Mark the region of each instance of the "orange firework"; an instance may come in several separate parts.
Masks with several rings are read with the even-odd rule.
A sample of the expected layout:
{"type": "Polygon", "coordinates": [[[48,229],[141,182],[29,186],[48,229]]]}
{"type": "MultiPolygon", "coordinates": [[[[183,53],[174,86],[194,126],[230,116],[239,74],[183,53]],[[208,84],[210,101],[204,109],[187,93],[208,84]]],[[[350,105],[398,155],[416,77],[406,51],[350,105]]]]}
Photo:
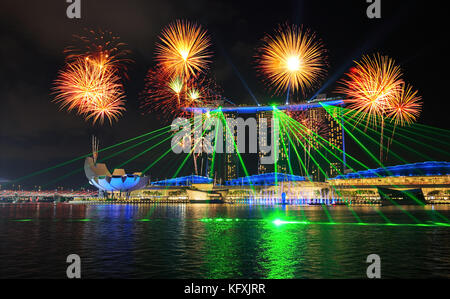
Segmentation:
{"type": "Polygon", "coordinates": [[[85,29],[85,33],[82,35],[74,35],[74,39],[73,44],[65,49],[63,53],[67,54],[66,61],[70,63],[75,61],[80,58],[85,58],[87,57],[96,61],[106,67],[110,67],[122,71],[126,77],[126,64],[130,63],[132,60],[126,57],[130,54],[130,51],[126,49],[126,44],[120,41],[120,38],[109,31],[100,30],[91,30],[85,29]]]}
{"type": "Polygon", "coordinates": [[[350,104],[348,107],[352,112],[353,116],[356,117],[356,124],[366,119],[366,126],[370,124],[376,125],[380,119],[382,120],[389,107],[390,102],[394,99],[402,87],[403,81],[401,78],[402,74],[399,66],[395,65],[395,61],[388,57],[378,54],[371,56],[364,56],[361,62],[356,62],[356,66],[351,69],[346,78],[341,81],[341,85],[337,90],[346,96],[346,102],[350,104]]]}
{"type": "Polygon", "coordinates": [[[94,124],[98,121],[102,124],[104,122],[105,118],[109,120],[110,124],[112,124],[113,120],[117,121],[120,116],[125,109],[121,98],[116,97],[115,99],[101,99],[92,103],[84,109],[84,113],[86,117],[86,120],[92,119],[94,124]]]}
{"type": "Polygon", "coordinates": [[[411,85],[404,86],[397,93],[390,101],[387,116],[394,122],[394,126],[398,125],[402,126],[404,125],[408,125],[414,122],[420,114],[422,105],[421,98],[418,94],[418,91],[413,89],[411,85]]]}
{"type": "Polygon", "coordinates": [[[317,84],[325,75],[325,67],[327,63],[326,51],[322,42],[316,38],[316,34],[295,25],[280,25],[274,35],[268,35],[263,39],[264,45],[258,50],[257,61],[259,71],[272,88],[278,93],[291,90],[295,92],[299,90],[304,94],[311,88],[317,84]]]}
{"type": "Polygon", "coordinates": [[[93,118],[94,123],[98,120],[102,123],[105,117],[111,121],[121,115],[121,111],[126,110],[123,106],[124,91],[120,79],[111,68],[104,67],[101,61],[87,58],[77,58],[74,62],[67,64],[66,68],[61,70],[55,83],[55,93],[56,91],[55,101],[60,104],[61,109],[65,108],[69,111],[76,110],[78,114],[83,115],[88,119],[93,118]]]}
{"type": "Polygon", "coordinates": [[[187,116],[191,114],[186,108],[191,107],[196,107],[212,105],[216,101],[221,99],[219,89],[214,81],[205,76],[200,76],[189,80],[185,82],[178,76],[173,77],[157,68],[149,70],[145,80],[145,88],[141,95],[142,101],[141,107],[145,113],[153,112],[157,112],[159,116],[166,120],[173,118],[187,116]]]}
{"type": "Polygon", "coordinates": [[[161,65],[164,71],[172,75],[188,79],[191,75],[196,76],[198,72],[203,72],[207,67],[211,54],[208,49],[210,45],[210,39],[206,31],[198,24],[183,20],[178,20],[163,29],[160,39],[160,43],[157,44],[157,54],[156,59],[161,65]]]}

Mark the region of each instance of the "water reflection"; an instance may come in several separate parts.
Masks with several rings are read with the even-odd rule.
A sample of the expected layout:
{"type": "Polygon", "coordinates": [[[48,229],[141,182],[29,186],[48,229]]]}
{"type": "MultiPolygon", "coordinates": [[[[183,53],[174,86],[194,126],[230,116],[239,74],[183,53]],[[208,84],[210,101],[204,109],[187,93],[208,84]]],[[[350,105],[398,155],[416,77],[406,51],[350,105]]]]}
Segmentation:
{"type": "Polygon", "coordinates": [[[393,278],[450,277],[450,226],[428,224],[441,223],[450,216],[450,208],[445,206],[425,207],[404,207],[404,211],[393,207],[354,207],[353,211],[344,206],[325,207],[222,205],[206,205],[196,204],[170,205],[166,204],[140,205],[7,204],[0,206],[0,237],[2,241],[0,248],[0,277],[35,278],[64,278],[67,265],[65,259],[68,254],[77,253],[82,257],[82,275],[86,278],[113,278],[117,277],[134,278],[365,278],[367,254],[376,253],[383,257],[383,278],[393,278]],[[414,218],[426,226],[402,226],[376,225],[385,223],[415,224],[414,218]],[[359,222],[365,225],[342,225],[359,222]]]}

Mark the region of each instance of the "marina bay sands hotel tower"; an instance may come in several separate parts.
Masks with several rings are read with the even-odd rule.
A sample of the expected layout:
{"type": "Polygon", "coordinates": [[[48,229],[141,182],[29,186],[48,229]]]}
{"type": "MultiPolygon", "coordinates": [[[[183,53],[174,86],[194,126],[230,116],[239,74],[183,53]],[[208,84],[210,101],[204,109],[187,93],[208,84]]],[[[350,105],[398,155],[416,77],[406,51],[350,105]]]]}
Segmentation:
{"type": "MultiPolygon", "coordinates": [[[[302,114],[302,117],[308,120],[313,126],[317,126],[315,133],[322,135],[323,140],[318,140],[321,138],[311,138],[301,146],[299,139],[288,138],[287,133],[288,129],[279,131],[280,146],[278,163],[275,170],[275,165],[270,165],[258,163],[258,174],[271,172],[290,173],[289,162],[294,160],[295,154],[291,146],[292,141],[298,149],[309,150],[308,154],[303,155],[304,171],[303,175],[308,176],[315,181],[324,181],[326,177],[330,178],[338,175],[344,173],[344,167],[343,162],[335,159],[330,159],[329,165],[317,165],[311,162],[310,156],[317,159],[318,153],[314,150],[321,147],[320,143],[326,143],[329,149],[337,156],[342,155],[344,142],[344,132],[340,124],[336,119],[340,119],[340,109],[333,109],[331,114],[325,109],[316,103],[329,103],[336,104],[336,98],[319,98],[308,103],[304,104],[291,114],[302,114]],[[282,149],[283,143],[287,150],[282,149]]],[[[262,118],[272,119],[273,110],[256,113],[258,120],[262,118]]],[[[258,152],[259,157],[264,156],[264,153],[258,152]]],[[[268,136],[259,136],[259,138],[271,138],[268,136]]],[[[321,153],[327,156],[332,155],[329,153],[321,153]]],[[[285,113],[289,116],[289,110],[285,113]]],[[[344,156],[343,161],[346,161],[344,156]]]]}

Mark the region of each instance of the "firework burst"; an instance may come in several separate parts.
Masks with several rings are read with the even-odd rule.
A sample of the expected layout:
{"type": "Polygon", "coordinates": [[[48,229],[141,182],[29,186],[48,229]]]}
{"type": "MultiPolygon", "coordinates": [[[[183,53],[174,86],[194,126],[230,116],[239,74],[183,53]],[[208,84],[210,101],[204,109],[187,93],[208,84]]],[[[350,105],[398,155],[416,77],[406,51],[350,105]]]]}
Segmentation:
{"type": "Polygon", "coordinates": [[[348,108],[351,110],[352,116],[356,118],[356,123],[363,121],[368,125],[377,125],[379,120],[383,120],[385,114],[388,110],[391,102],[398,94],[401,89],[404,82],[401,78],[402,75],[400,67],[395,64],[395,61],[387,56],[378,54],[371,56],[364,56],[361,62],[356,62],[356,66],[351,69],[346,75],[347,77],[340,81],[341,85],[337,91],[347,96],[345,101],[349,104],[348,108]]]}
{"type": "Polygon", "coordinates": [[[123,102],[120,97],[113,100],[110,99],[106,100],[102,100],[94,102],[90,105],[83,111],[85,116],[86,116],[86,120],[92,119],[94,125],[97,121],[102,124],[106,118],[112,125],[112,121],[117,121],[122,114],[125,109],[123,106],[123,102]]]}
{"type": "Polygon", "coordinates": [[[145,80],[145,88],[141,95],[142,101],[141,107],[144,113],[156,112],[158,116],[165,120],[169,120],[172,118],[190,116],[191,113],[184,108],[191,107],[209,106],[221,99],[220,90],[213,80],[209,79],[206,75],[193,78],[185,82],[178,76],[173,77],[158,68],[149,70],[145,80]]]}
{"type": "Polygon", "coordinates": [[[295,25],[280,25],[277,31],[272,35],[268,35],[263,38],[263,46],[258,49],[257,60],[259,72],[272,88],[278,93],[291,90],[292,92],[301,91],[303,95],[323,78],[325,74],[325,67],[327,63],[326,51],[322,42],[317,38],[315,33],[304,29],[295,25]]]}
{"type": "Polygon", "coordinates": [[[91,30],[85,29],[83,35],[74,35],[74,39],[73,44],[65,49],[64,52],[66,55],[66,62],[71,63],[81,58],[89,58],[105,67],[112,68],[122,73],[126,76],[127,65],[133,61],[127,57],[131,52],[127,49],[127,45],[120,41],[120,37],[116,36],[111,31],[105,31],[100,29],[96,30],[91,30]]]}
{"type": "Polygon", "coordinates": [[[164,28],[160,37],[160,41],[157,45],[157,53],[156,58],[163,70],[173,76],[178,76],[186,79],[206,70],[211,54],[208,49],[210,45],[210,39],[206,31],[198,24],[183,20],[178,20],[164,28]]]}
{"type": "Polygon", "coordinates": [[[124,92],[120,79],[111,68],[102,66],[101,62],[91,58],[86,57],[77,59],[71,63],[67,64],[66,68],[61,71],[56,79],[54,88],[56,95],[54,101],[60,104],[60,108],[70,111],[75,110],[79,115],[83,115],[87,121],[92,118],[94,123],[98,120],[101,124],[106,117],[110,122],[118,119],[124,109],[123,104],[124,92]]]}
{"type": "Polygon", "coordinates": [[[421,98],[418,94],[418,91],[413,89],[412,85],[403,85],[403,86],[391,100],[390,99],[387,116],[394,124],[394,126],[398,125],[402,126],[409,125],[415,121],[420,114],[422,105],[421,98]]]}

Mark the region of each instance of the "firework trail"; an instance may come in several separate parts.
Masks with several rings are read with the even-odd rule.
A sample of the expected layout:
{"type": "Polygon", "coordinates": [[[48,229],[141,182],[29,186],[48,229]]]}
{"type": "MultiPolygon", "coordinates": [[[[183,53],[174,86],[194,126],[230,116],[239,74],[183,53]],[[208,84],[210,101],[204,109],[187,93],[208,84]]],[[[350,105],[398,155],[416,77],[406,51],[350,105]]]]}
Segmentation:
{"type": "Polygon", "coordinates": [[[413,90],[413,86],[404,84],[394,97],[390,100],[389,106],[387,110],[387,117],[393,122],[394,126],[392,132],[391,138],[389,139],[388,146],[392,143],[394,137],[395,131],[397,125],[403,126],[410,125],[416,121],[420,114],[422,107],[422,102],[417,90],[413,90]]]}

